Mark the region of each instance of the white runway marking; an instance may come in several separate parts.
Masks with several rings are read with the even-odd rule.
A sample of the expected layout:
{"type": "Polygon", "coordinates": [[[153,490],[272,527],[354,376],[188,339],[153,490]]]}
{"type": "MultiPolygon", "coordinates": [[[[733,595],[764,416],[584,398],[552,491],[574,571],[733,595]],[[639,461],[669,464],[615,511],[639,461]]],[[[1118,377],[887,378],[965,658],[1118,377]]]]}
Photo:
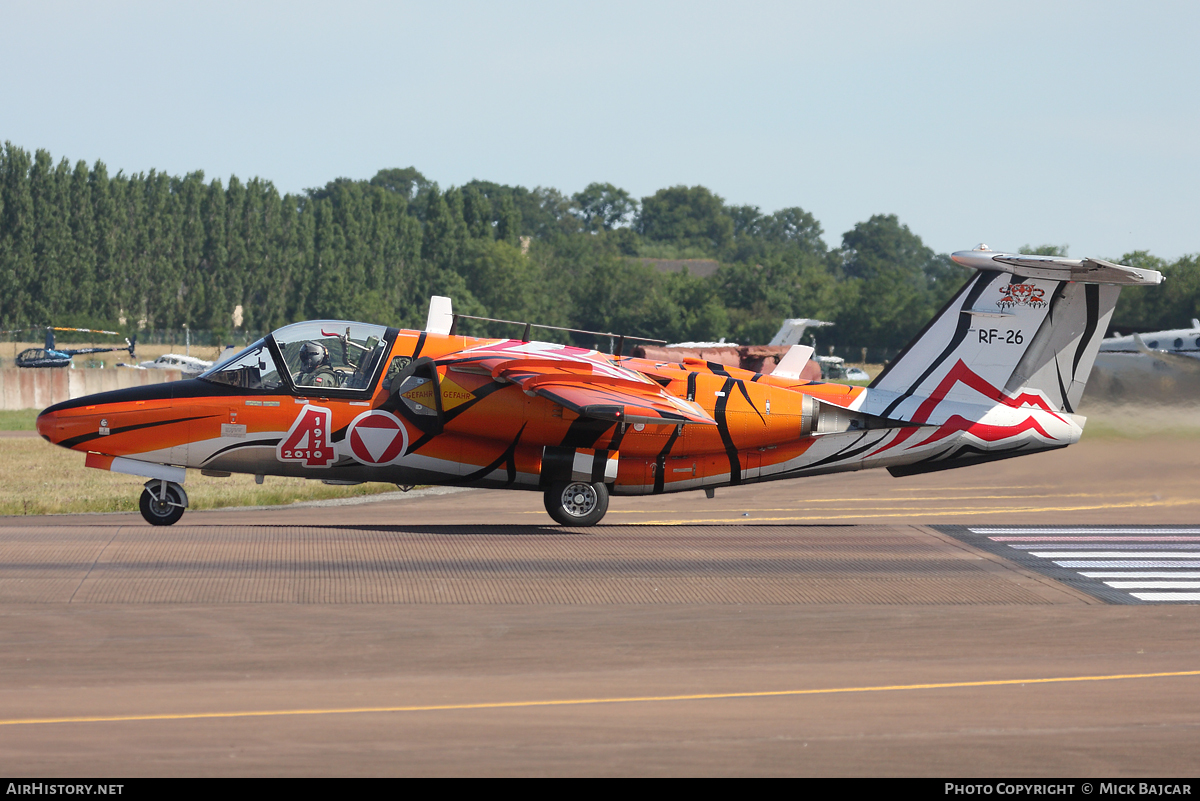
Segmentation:
{"type": "Polygon", "coordinates": [[[1160,537],[1159,536],[1098,536],[1094,537],[1078,536],[1071,536],[1059,538],[1044,536],[1021,537],[1015,536],[994,536],[989,538],[995,541],[1010,543],[1021,542],[1038,543],[1034,545],[1010,545],[1017,548],[1028,548],[1044,547],[1044,543],[1052,543],[1061,547],[1083,547],[1100,543],[1119,543],[1125,547],[1144,547],[1133,543],[1152,543],[1160,546],[1189,547],[1186,543],[1200,543],[1200,536],[1176,536],[1160,537]]]}
{"type": "Polygon", "coordinates": [[[1137,578],[1200,578],[1200,572],[1190,571],[1164,572],[1112,571],[1110,572],[1085,572],[1080,575],[1092,578],[1126,578],[1130,579],[1137,578]]]}
{"type": "Polygon", "coordinates": [[[1200,575],[1200,550],[1195,543],[1200,543],[1200,528],[1121,527],[1071,528],[1028,527],[970,527],[972,533],[985,535],[993,542],[1007,546],[1015,555],[1047,561],[1057,567],[1074,570],[1079,577],[1096,581],[1092,586],[1103,585],[1111,597],[1112,590],[1144,602],[1200,602],[1200,592],[1188,591],[1200,589],[1200,575]],[[1085,571],[1078,568],[1127,568],[1129,570],[1085,571]]]}
{"type": "Polygon", "coordinates": [[[1105,584],[1116,588],[1139,589],[1200,589],[1200,581],[1167,581],[1106,581],[1105,584]]]}
{"type": "Polygon", "coordinates": [[[1150,551],[1146,552],[1115,551],[1040,551],[1030,553],[1040,558],[1056,559],[1067,558],[1114,559],[1185,558],[1200,559],[1200,552],[1193,551],[1179,552],[1150,551]]]}
{"type": "Polygon", "coordinates": [[[1057,539],[1064,535],[1102,535],[1106,534],[1135,535],[1141,534],[1168,538],[1172,535],[1200,534],[1200,528],[1175,528],[1167,529],[1152,527],[1086,528],[1043,528],[1031,527],[1009,528],[983,527],[972,527],[968,529],[974,533],[991,535],[1012,534],[1035,535],[1033,534],[1052,535],[1052,539],[1057,539]]]}
{"type": "MultiPolygon", "coordinates": [[[[1061,549],[1069,549],[1073,551],[1088,550],[1094,550],[1107,546],[1109,541],[1113,539],[1127,539],[1125,538],[1104,538],[1104,542],[1091,541],[1081,542],[1040,542],[1036,544],[1015,544],[1011,542],[1005,543],[1011,548],[1030,551],[1037,550],[1043,550],[1049,546],[1061,549]]],[[[1108,546],[1130,551],[1141,551],[1168,548],[1172,549],[1172,553],[1182,553],[1187,549],[1195,549],[1199,546],[1188,543],[1163,542],[1131,543],[1122,541],[1119,545],[1108,546]]],[[[1017,538],[1003,538],[1010,540],[1017,538]]],[[[1152,538],[1138,538],[1147,540],[1152,538]]],[[[1046,538],[1037,538],[1043,540],[1046,538]]]]}
{"type": "Polygon", "coordinates": [[[1067,560],[1063,561],[1055,561],[1055,565],[1066,568],[1078,568],[1082,567],[1101,568],[1134,567],[1161,568],[1184,567],[1200,567],[1200,561],[1146,561],[1124,560],[1067,560]]]}

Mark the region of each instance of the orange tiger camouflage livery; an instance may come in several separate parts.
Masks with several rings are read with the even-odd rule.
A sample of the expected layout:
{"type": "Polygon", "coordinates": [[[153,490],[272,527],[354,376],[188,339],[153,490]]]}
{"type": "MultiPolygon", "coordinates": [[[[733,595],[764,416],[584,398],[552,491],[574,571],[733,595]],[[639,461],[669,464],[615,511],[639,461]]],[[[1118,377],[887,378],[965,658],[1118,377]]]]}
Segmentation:
{"type": "Polygon", "coordinates": [[[956,467],[1069,445],[1078,440],[1084,420],[1074,412],[1121,285],[1159,283],[1161,274],[1106,262],[1004,254],[976,249],[953,257],[980,270],[868,389],[757,373],[694,359],[663,363],[536,341],[473,338],[450,334],[433,319],[425,333],[344,321],[315,321],[282,328],[192,380],[105,393],[54,405],[38,417],[38,430],[49,442],[86,453],[85,465],[147,477],[140,508],[151,524],[173,524],[188,503],[183,488],[187,467],[215,474],[288,475],[338,482],[385,481],[401,485],[446,484],[541,491],[549,514],[563,524],[592,525],[604,515],[609,494],[634,495],[702,489],[880,466],[897,475],[956,467]]]}

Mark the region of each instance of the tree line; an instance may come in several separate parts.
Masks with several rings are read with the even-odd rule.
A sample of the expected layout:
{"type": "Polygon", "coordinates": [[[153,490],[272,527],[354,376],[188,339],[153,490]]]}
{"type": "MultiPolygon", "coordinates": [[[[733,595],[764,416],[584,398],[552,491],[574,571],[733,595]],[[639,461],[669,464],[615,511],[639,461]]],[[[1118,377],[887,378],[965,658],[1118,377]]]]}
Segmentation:
{"type": "MultiPolygon", "coordinates": [[[[894,351],[910,339],[964,282],[968,271],[928,247],[894,215],[877,215],[843,233],[839,247],[829,247],[817,219],[798,206],[766,213],[755,205],[729,206],[706,187],[671,186],[639,200],[609,183],[593,183],[575,194],[477,180],[444,190],[413,168],[380,170],[370,181],[341,178],[298,194],[280,194],[269,180],[207,180],[200,170],[180,177],[157,172],[110,175],[104,163],[74,163],[6,144],[0,151],[0,326],[6,329],[52,324],[138,330],[183,327],[233,334],[233,308],[242,306],[242,329],[261,332],[302,319],[344,317],[419,329],[431,294],[449,295],[462,313],[678,341],[727,339],[745,344],[766,343],[784,317],[813,317],[836,322],[821,333],[823,343],[894,351]],[[716,260],[720,265],[710,277],[658,271],[645,260],[716,260]]],[[[1200,265],[1193,255],[1168,264],[1144,251],[1122,256],[1122,262],[1162,270],[1169,276],[1165,288],[1128,291],[1113,325],[1133,330],[1176,327],[1199,315],[1200,265]]],[[[465,325],[465,332],[503,334],[478,323],[465,325]]],[[[1045,245],[1028,252],[1061,252],[1045,245]]]]}

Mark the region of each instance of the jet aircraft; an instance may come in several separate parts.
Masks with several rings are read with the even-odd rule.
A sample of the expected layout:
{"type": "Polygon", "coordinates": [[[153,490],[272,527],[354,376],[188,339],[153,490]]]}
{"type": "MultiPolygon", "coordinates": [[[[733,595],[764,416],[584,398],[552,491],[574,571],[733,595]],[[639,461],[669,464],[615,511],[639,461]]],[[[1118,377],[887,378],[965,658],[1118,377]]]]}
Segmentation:
{"type": "Polygon", "coordinates": [[[1125,336],[1115,333],[1113,337],[1102,340],[1099,351],[1104,352],[1131,353],[1160,353],[1179,354],[1194,358],[1200,358],[1200,319],[1192,318],[1190,328],[1168,330],[1125,336]]]}
{"type": "Polygon", "coordinates": [[[811,353],[797,344],[769,375],[691,359],[666,362],[625,357],[620,339],[613,354],[532,340],[528,323],[519,338],[489,339],[459,336],[449,299],[433,298],[425,332],[347,321],[313,321],[284,326],[192,380],[108,392],[53,405],[38,416],[38,430],[49,442],[85,453],[85,466],[146,477],[139,508],[152,525],[172,525],[189,503],[183,487],[188,467],[209,475],[247,474],[301,476],[339,484],[375,481],[520,489],[541,492],[547,512],[561,525],[594,525],[605,515],[610,494],[639,495],[715,488],[881,466],[897,476],[941,470],[1064,447],[1079,440],[1085,420],[1075,412],[1121,286],[1161,283],[1161,273],[1101,261],[998,253],[982,247],[953,254],[954,261],[979,271],[868,388],[803,380],[798,373],[811,353]]]}

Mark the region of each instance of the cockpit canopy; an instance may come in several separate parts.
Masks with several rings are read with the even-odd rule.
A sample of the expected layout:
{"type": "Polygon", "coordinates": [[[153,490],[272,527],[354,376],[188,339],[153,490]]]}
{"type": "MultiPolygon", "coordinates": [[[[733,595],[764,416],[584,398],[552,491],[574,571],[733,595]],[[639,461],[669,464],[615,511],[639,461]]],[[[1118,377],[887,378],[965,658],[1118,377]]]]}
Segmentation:
{"type": "Polygon", "coordinates": [[[200,375],[201,379],[242,388],[271,391],[288,390],[303,392],[310,389],[320,393],[349,394],[368,389],[373,385],[390,343],[387,327],[348,321],[312,321],[294,324],[278,329],[230,358],[220,362],[200,375]]]}

